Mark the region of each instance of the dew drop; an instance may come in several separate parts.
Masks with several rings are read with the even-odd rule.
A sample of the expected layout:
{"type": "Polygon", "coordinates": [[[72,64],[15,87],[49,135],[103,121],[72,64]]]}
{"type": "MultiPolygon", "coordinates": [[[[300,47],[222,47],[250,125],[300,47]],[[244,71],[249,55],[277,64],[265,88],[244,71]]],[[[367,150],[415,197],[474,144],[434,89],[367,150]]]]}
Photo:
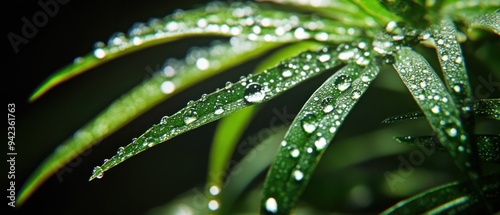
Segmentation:
{"type": "Polygon", "coordinates": [[[227,90],[231,88],[232,86],[232,84],[229,80],[227,83],[226,81],[225,89],[227,90]]]}
{"type": "Polygon", "coordinates": [[[321,62],[325,62],[331,59],[331,56],[328,54],[324,54],[320,56],[319,55],[318,60],[321,62]]]}
{"type": "Polygon", "coordinates": [[[286,70],[282,72],[282,76],[286,78],[291,77],[292,76],[292,72],[290,70],[286,70]]]}
{"type": "Polygon", "coordinates": [[[290,153],[290,154],[293,158],[297,158],[300,154],[300,151],[299,150],[295,148],[296,149],[293,149],[290,153]]]}
{"type": "Polygon", "coordinates": [[[440,107],[439,106],[435,106],[431,108],[431,112],[436,114],[440,112],[440,107]]]}
{"type": "Polygon", "coordinates": [[[210,194],[214,196],[218,195],[220,192],[220,188],[217,186],[214,185],[210,187],[209,190],[210,194]]]}
{"type": "Polygon", "coordinates": [[[100,166],[96,166],[95,168],[94,166],[93,173],[91,174],[96,175],[96,178],[99,179],[103,178],[104,174],[104,172],[100,166]]]}
{"type": "Polygon", "coordinates": [[[163,116],[160,122],[160,124],[164,125],[167,124],[168,118],[170,117],[166,116],[163,116]]]}
{"type": "Polygon", "coordinates": [[[122,155],[124,153],[125,149],[124,147],[119,147],[117,151],[118,155],[122,155]]]}
{"type": "Polygon", "coordinates": [[[314,145],[315,145],[317,150],[321,150],[325,148],[327,144],[327,142],[325,138],[324,137],[320,137],[319,139],[315,141],[314,145]]]}
{"type": "Polygon", "coordinates": [[[265,207],[267,211],[273,213],[277,213],[278,211],[278,205],[276,199],[275,199],[272,197],[271,197],[266,200],[265,207]]]}
{"type": "Polygon", "coordinates": [[[104,59],[102,58],[106,57],[106,51],[105,53],[104,49],[100,48],[96,48],[98,49],[95,49],[93,53],[95,57],[99,59],[104,59]]]}
{"type": "Polygon", "coordinates": [[[169,94],[175,91],[175,84],[173,82],[169,81],[165,81],[161,84],[160,89],[164,94],[169,94]]]}
{"type": "Polygon", "coordinates": [[[316,118],[314,114],[306,114],[302,120],[301,119],[302,127],[306,133],[310,133],[309,134],[315,131],[317,126],[314,122],[315,118],[316,118]]]}
{"type": "Polygon", "coordinates": [[[219,203],[215,200],[211,200],[208,204],[208,208],[213,211],[217,210],[219,207],[219,203]]]}
{"type": "Polygon", "coordinates": [[[265,97],[265,94],[261,85],[257,83],[254,82],[247,85],[245,89],[244,96],[245,101],[249,103],[258,103],[262,101],[265,97]]]}
{"type": "Polygon", "coordinates": [[[283,147],[287,145],[287,141],[285,140],[284,139],[281,143],[281,147],[282,145],[283,147]]]}
{"type": "Polygon", "coordinates": [[[461,57],[457,57],[455,60],[455,63],[459,64],[460,63],[463,61],[461,57]]]}
{"type": "Polygon", "coordinates": [[[224,110],[222,105],[218,105],[217,104],[216,109],[214,113],[217,115],[219,115],[223,113],[224,111],[224,110]]]}
{"type": "Polygon", "coordinates": [[[454,127],[451,125],[445,125],[445,131],[448,136],[452,137],[456,137],[458,134],[458,130],[454,127]]]}
{"type": "Polygon", "coordinates": [[[350,87],[351,83],[351,78],[347,75],[341,75],[337,77],[334,83],[338,90],[343,91],[350,87]]]}
{"type": "Polygon", "coordinates": [[[297,181],[301,181],[303,179],[304,175],[300,170],[295,170],[293,173],[294,179],[297,181]]]}
{"type": "Polygon", "coordinates": [[[355,89],[352,93],[351,98],[354,99],[358,99],[362,96],[361,95],[360,91],[356,90],[355,89]]]}
{"type": "Polygon", "coordinates": [[[187,109],[184,113],[184,122],[185,124],[189,124],[193,122],[197,119],[198,115],[195,109],[194,108],[191,108],[187,109]]]}
{"type": "Polygon", "coordinates": [[[442,61],[447,61],[449,58],[449,56],[447,55],[445,55],[441,57],[442,61]]]}
{"type": "Polygon", "coordinates": [[[205,70],[209,68],[210,64],[210,62],[205,58],[201,58],[197,59],[196,63],[196,67],[201,70],[205,70]]]}
{"type": "Polygon", "coordinates": [[[337,127],[330,127],[329,131],[331,132],[329,133],[335,133],[337,129],[335,128],[337,127]]]}
{"type": "Polygon", "coordinates": [[[465,150],[463,146],[459,146],[458,149],[461,153],[462,152],[465,150]]]}

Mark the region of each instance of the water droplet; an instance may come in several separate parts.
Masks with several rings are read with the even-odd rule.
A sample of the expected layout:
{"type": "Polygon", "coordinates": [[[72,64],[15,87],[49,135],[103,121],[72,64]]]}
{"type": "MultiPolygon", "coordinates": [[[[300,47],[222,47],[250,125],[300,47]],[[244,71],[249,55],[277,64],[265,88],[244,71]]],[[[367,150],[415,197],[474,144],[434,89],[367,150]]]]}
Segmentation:
{"type": "Polygon", "coordinates": [[[301,181],[303,179],[304,175],[300,170],[295,170],[293,173],[294,179],[297,181],[301,181]]]}
{"type": "Polygon", "coordinates": [[[321,150],[325,148],[327,144],[327,142],[325,138],[324,137],[320,137],[319,139],[315,141],[314,145],[316,146],[317,150],[321,150]]]}
{"type": "Polygon", "coordinates": [[[217,210],[219,207],[219,203],[215,200],[211,200],[208,204],[208,208],[213,211],[217,210]]]}
{"type": "Polygon", "coordinates": [[[338,90],[343,91],[350,87],[351,83],[351,78],[347,75],[341,75],[337,77],[334,83],[338,90]]]}
{"type": "Polygon", "coordinates": [[[449,56],[447,55],[445,55],[441,57],[442,61],[447,61],[449,58],[449,56]]]}
{"type": "Polygon", "coordinates": [[[316,118],[317,117],[313,114],[309,114],[311,113],[307,114],[306,114],[302,120],[301,119],[302,127],[306,133],[311,133],[315,131],[317,126],[314,121],[316,118]]]}
{"type": "Polygon", "coordinates": [[[169,94],[175,91],[175,84],[173,82],[169,81],[165,81],[161,84],[160,89],[164,94],[169,94]]]}
{"type": "Polygon", "coordinates": [[[283,147],[287,145],[287,141],[285,140],[284,139],[281,143],[281,147],[282,145],[283,147]]]}
{"type": "Polygon", "coordinates": [[[335,133],[337,129],[335,128],[337,127],[330,127],[329,131],[331,132],[329,133],[335,133]]]}
{"type": "Polygon", "coordinates": [[[216,108],[214,109],[216,109],[214,113],[217,115],[219,115],[223,113],[224,111],[223,106],[221,105],[216,105],[216,108]]]}
{"type": "Polygon", "coordinates": [[[278,211],[278,205],[276,200],[272,197],[271,197],[266,200],[265,207],[267,211],[273,213],[277,213],[278,211]]]}
{"type": "Polygon", "coordinates": [[[253,82],[255,83],[251,83],[246,86],[244,94],[244,99],[249,103],[258,103],[260,102],[265,98],[265,94],[260,84],[253,82]]]}
{"type": "Polygon", "coordinates": [[[424,81],[423,81],[419,84],[422,89],[425,89],[427,85],[428,84],[424,81]]]}
{"type": "Polygon", "coordinates": [[[103,178],[104,174],[104,172],[100,166],[96,166],[95,168],[94,166],[93,173],[91,174],[96,175],[96,178],[99,179],[103,178]]]}
{"type": "Polygon", "coordinates": [[[286,70],[282,72],[282,76],[286,78],[290,77],[291,75],[292,77],[292,72],[290,70],[286,70]]]}
{"type": "Polygon", "coordinates": [[[124,147],[119,147],[117,151],[118,155],[122,155],[124,153],[125,149],[124,147]]]}
{"type": "Polygon", "coordinates": [[[201,70],[205,70],[209,68],[210,64],[210,62],[205,58],[201,58],[197,59],[196,63],[196,67],[201,70]]]}
{"type": "Polygon", "coordinates": [[[350,59],[354,57],[355,55],[354,51],[350,50],[342,52],[338,55],[338,57],[340,60],[344,60],[345,61],[350,59]]]}
{"type": "Polygon", "coordinates": [[[461,153],[462,152],[465,150],[463,146],[459,146],[458,149],[461,153]]]}
{"type": "Polygon", "coordinates": [[[290,153],[293,158],[297,158],[300,154],[300,151],[299,150],[295,148],[296,149],[293,149],[290,153]]]}
{"type": "Polygon", "coordinates": [[[444,44],[444,40],[443,39],[439,39],[437,42],[438,45],[443,45],[444,44]]]}
{"type": "Polygon", "coordinates": [[[455,85],[454,87],[453,85],[453,90],[458,93],[460,93],[462,91],[462,87],[459,85],[455,85]]]}
{"type": "Polygon", "coordinates": [[[445,131],[448,136],[452,137],[456,137],[458,134],[458,130],[450,124],[446,124],[448,125],[445,125],[445,131]]]}
{"type": "Polygon", "coordinates": [[[160,122],[160,124],[164,125],[167,124],[168,118],[170,117],[166,116],[163,116],[160,122]]]}
{"type": "Polygon", "coordinates": [[[331,59],[331,56],[328,54],[324,54],[320,56],[319,55],[318,60],[321,62],[325,62],[331,59]]]}
{"type": "Polygon", "coordinates": [[[367,75],[363,75],[362,77],[361,75],[361,81],[363,82],[367,82],[371,81],[371,77],[367,75]]]}
{"type": "Polygon", "coordinates": [[[306,151],[307,151],[309,154],[313,152],[313,149],[310,147],[308,147],[306,151]]]}
{"type": "Polygon", "coordinates": [[[360,91],[356,90],[355,89],[352,93],[352,94],[351,98],[354,99],[358,99],[362,96],[361,95],[360,91]]]}
{"type": "Polygon", "coordinates": [[[227,90],[231,88],[232,86],[232,84],[229,80],[227,83],[226,81],[225,89],[227,90]]]}
{"type": "Polygon", "coordinates": [[[463,61],[461,57],[457,57],[455,60],[455,63],[459,64],[460,63],[463,61]]]}
{"type": "Polygon", "coordinates": [[[214,196],[218,195],[220,192],[220,188],[217,186],[214,185],[210,187],[209,190],[210,194],[214,196]]]}
{"type": "Polygon", "coordinates": [[[166,66],[165,68],[164,66],[163,73],[166,77],[173,77],[176,73],[175,69],[171,66],[166,66]]]}
{"type": "Polygon", "coordinates": [[[431,108],[431,112],[436,114],[440,112],[440,107],[439,106],[435,106],[431,108]]]}
{"type": "Polygon", "coordinates": [[[185,124],[189,124],[193,122],[197,119],[198,115],[195,109],[194,108],[191,108],[187,109],[184,113],[184,120],[185,124]]]}
{"type": "Polygon", "coordinates": [[[94,50],[94,56],[99,59],[101,59],[105,57],[106,57],[106,51],[103,50],[105,49],[99,48],[98,48],[94,50]]]}

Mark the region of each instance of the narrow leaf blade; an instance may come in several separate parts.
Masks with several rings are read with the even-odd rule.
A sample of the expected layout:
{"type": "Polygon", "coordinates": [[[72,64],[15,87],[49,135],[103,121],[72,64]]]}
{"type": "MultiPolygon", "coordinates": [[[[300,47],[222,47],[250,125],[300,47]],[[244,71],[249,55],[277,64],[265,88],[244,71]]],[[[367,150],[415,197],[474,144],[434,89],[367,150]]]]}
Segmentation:
{"type": "Polygon", "coordinates": [[[308,79],[315,76],[328,69],[339,65],[340,61],[337,60],[337,56],[328,49],[325,48],[319,51],[308,51],[300,54],[283,62],[279,65],[254,76],[250,76],[239,81],[225,88],[212,93],[201,99],[193,102],[161,123],[154,125],[147,131],[108,160],[100,167],[95,168],[90,180],[102,175],[106,171],[127,159],[153,146],[166,141],[178,135],[223,117],[247,106],[267,101],[287,90],[308,79]],[[310,66],[307,68],[302,66],[304,62],[308,62],[310,66]]]}
{"type": "Polygon", "coordinates": [[[454,159],[457,166],[471,178],[477,178],[479,175],[479,166],[477,157],[473,152],[470,139],[461,122],[460,109],[451,99],[451,96],[446,89],[444,85],[428,63],[421,55],[408,48],[403,48],[398,53],[394,67],[425,115],[430,125],[437,134],[439,140],[447,149],[454,159]]]}
{"type": "Polygon", "coordinates": [[[240,63],[258,56],[267,51],[279,45],[270,43],[252,43],[247,41],[233,40],[235,46],[226,43],[213,45],[212,49],[200,50],[200,57],[205,59],[213,64],[202,70],[193,63],[168,60],[166,66],[157,73],[150,79],[141,84],[122,96],[114,102],[102,112],[76,132],[64,142],[50,155],[37,168],[23,186],[18,197],[18,204],[22,204],[45,180],[72,159],[97,142],[116,131],[124,125],[156,105],[180,91],[236,65],[240,63]],[[219,54],[210,51],[215,49],[219,50],[219,54]]]}
{"type": "Polygon", "coordinates": [[[332,76],[320,87],[314,93],[306,103],[293,122],[288,131],[282,143],[278,153],[270,169],[265,182],[263,194],[261,202],[261,213],[268,214],[289,214],[296,204],[301,194],[307,185],[315,168],[326,148],[334,136],[347,115],[375,77],[378,73],[379,66],[373,61],[365,68],[350,64],[346,66],[332,76]]]}

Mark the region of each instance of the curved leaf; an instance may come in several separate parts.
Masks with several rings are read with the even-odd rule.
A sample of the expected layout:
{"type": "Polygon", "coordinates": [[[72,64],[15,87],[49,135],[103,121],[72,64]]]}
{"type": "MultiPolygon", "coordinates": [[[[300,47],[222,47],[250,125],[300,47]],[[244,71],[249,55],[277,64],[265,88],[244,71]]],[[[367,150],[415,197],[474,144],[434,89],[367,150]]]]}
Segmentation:
{"type": "Polygon", "coordinates": [[[458,167],[467,174],[470,178],[474,179],[479,176],[479,163],[476,155],[473,151],[469,134],[465,131],[461,121],[460,110],[451,99],[452,98],[439,78],[427,61],[419,54],[408,48],[403,48],[398,53],[394,67],[420,107],[441,143],[445,146],[454,159],[458,167]]]}
{"type": "MultiPolygon", "coordinates": [[[[481,160],[489,162],[500,163],[500,135],[476,135],[475,137],[478,145],[478,155],[481,160]]],[[[433,148],[439,151],[446,151],[446,149],[440,144],[438,139],[434,136],[420,136],[416,137],[412,136],[408,136],[404,137],[395,137],[394,139],[399,142],[402,143],[419,146],[424,146],[429,148],[433,148]]]]}
{"type": "Polygon", "coordinates": [[[400,17],[394,13],[386,9],[386,7],[379,2],[381,1],[363,0],[353,0],[354,4],[355,3],[372,16],[378,19],[380,24],[384,25],[392,21],[397,21],[395,22],[401,21],[401,17],[400,17]]]}
{"type": "MultiPolygon", "coordinates": [[[[383,212],[381,214],[478,214],[489,213],[482,206],[480,203],[481,199],[475,194],[474,190],[470,188],[470,181],[463,181],[461,182],[454,182],[428,190],[400,202],[383,212]]],[[[496,211],[500,210],[500,205],[492,203],[500,201],[500,177],[497,173],[493,175],[481,177],[478,184],[482,184],[481,188],[485,193],[494,210],[496,211]]]]}
{"type": "Polygon", "coordinates": [[[469,81],[465,67],[464,60],[460,46],[456,37],[457,33],[453,22],[448,18],[444,18],[439,25],[435,25],[431,27],[432,36],[435,42],[435,44],[439,61],[443,70],[445,83],[452,96],[454,103],[460,107],[464,115],[469,115],[472,108],[472,98],[471,89],[468,79],[469,81]]]}
{"type": "Polygon", "coordinates": [[[308,51],[300,54],[283,62],[279,65],[254,76],[251,75],[233,84],[226,85],[226,87],[208,95],[203,97],[199,100],[190,103],[184,108],[170,117],[164,117],[161,123],[154,125],[147,131],[124,148],[122,147],[115,156],[108,160],[100,167],[95,168],[90,180],[102,176],[104,172],[131,157],[155,145],[166,141],[180,134],[221,118],[247,106],[267,101],[287,90],[308,79],[315,76],[328,69],[341,64],[336,54],[331,52],[327,47],[319,51],[308,51]]]}
{"type": "MultiPolygon", "coordinates": [[[[223,118],[218,124],[211,149],[209,160],[207,183],[209,193],[213,194],[212,190],[220,191],[224,182],[223,180],[227,172],[226,168],[230,165],[229,160],[242,134],[252,118],[255,106],[250,106],[223,118]]],[[[255,70],[256,73],[275,66],[285,60],[311,48],[318,46],[317,43],[309,41],[298,42],[278,50],[259,64],[255,70]]],[[[209,200],[217,200],[218,196],[216,195],[211,195],[212,199],[209,200]]],[[[218,205],[222,207],[226,202],[221,201],[218,205]]]]}
{"type": "Polygon", "coordinates": [[[150,79],[141,84],[122,96],[111,104],[110,106],[76,132],[64,142],[39,166],[25,183],[18,198],[18,204],[22,204],[36,188],[65,164],[101,139],[111,134],[141,114],[180,91],[238,64],[251,59],[279,45],[276,43],[254,43],[234,38],[231,43],[215,44],[211,49],[199,49],[186,58],[185,62],[173,60],[168,60],[163,68],[150,79]],[[196,63],[197,59],[204,59],[202,65],[196,63]]]}
{"type": "Polygon", "coordinates": [[[476,28],[481,28],[492,31],[498,35],[500,35],[500,10],[496,10],[495,12],[486,14],[482,14],[476,17],[470,18],[467,21],[469,25],[469,27],[476,28]]]}
{"type": "Polygon", "coordinates": [[[340,42],[351,41],[362,34],[362,30],[333,20],[315,18],[311,15],[295,14],[270,8],[261,7],[257,4],[249,3],[234,3],[229,5],[218,2],[214,2],[201,9],[175,13],[162,19],[154,19],[146,24],[138,24],[129,30],[128,35],[118,34],[110,38],[108,44],[99,43],[93,52],[81,58],[77,58],[74,63],[63,68],[50,77],[35,90],[29,101],[34,101],[56,85],[103,63],[141,49],[152,46],[191,36],[237,36],[246,38],[253,41],[274,42],[288,42],[309,39],[328,42],[340,42]]]}
{"type": "MultiPolygon", "coordinates": [[[[305,9],[309,11],[315,12],[323,16],[338,20],[345,24],[362,27],[374,27],[378,25],[384,25],[387,23],[377,23],[377,20],[373,17],[369,15],[356,4],[349,0],[322,1],[313,1],[291,0],[259,0],[262,1],[269,1],[277,3],[296,6],[301,9],[305,9]]],[[[365,30],[370,30],[369,28],[365,30]]]]}
{"type": "Polygon", "coordinates": [[[318,88],[306,103],[293,122],[281,144],[279,151],[269,171],[265,182],[263,194],[261,202],[261,213],[268,214],[289,214],[296,204],[300,196],[310,179],[315,168],[326,148],[347,115],[378,73],[379,66],[373,61],[365,68],[361,67],[355,64],[349,64],[330,77],[322,86],[318,88]]]}

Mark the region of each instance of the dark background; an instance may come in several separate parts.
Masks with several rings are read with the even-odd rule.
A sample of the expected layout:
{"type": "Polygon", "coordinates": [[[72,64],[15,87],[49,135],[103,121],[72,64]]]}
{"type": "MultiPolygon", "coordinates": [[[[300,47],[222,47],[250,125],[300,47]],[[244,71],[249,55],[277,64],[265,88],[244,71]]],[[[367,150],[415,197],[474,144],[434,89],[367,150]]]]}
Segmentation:
{"type": "MultiPolygon", "coordinates": [[[[19,45],[20,52],[15,54],[6,36],[9,31],[21,35],[22,17],[32,18],[33,14],[41,10],[36,1],[5,1],[2,10],[2,50],[1,67],[3,71],[4,97],[7,103],[16,103],[16,189],[17,193],[30,174],[58,145],[107,106],[120,95],[146,79],[169,57],[182,58],[191,46],[206,46],[213,38],[186,39],[171,44],[154,47],[117,59],[61,84],[33,103],[26,102],[30,95],[39,84],[58,69],[72,62],[74,58],[90,52],[95,42],[105,41],[115,32],[126,32],[136,22],[146,22],[149,18],[162,17],[173,12],[177,8],[190,9],[203,5],[204,1],[185,0],[181,1],[120,1],[116,0],[102,1],[91,0],[83,1],[72,0],[67,5],[60,5],[58,13],[48,21],[28,43],[19,45]]],[[[173,199],[178,195],[204,183],[211,139],[216,123],[209,124],[142,153],[107,172],[103,179],[90,182],[87,181],[94,166],[101,164],[103,159],[114,155],[118,147],[127,144],[133,137],[137,137],[163,116],[172,114],[183,107],[187,101],[199,98],[202,93],[209,93],[229,80],[236,81],[240,75],[250,73],[258,61],[252,61],[183,92],[138,118],[98,144],[77,160],[72,172],[63,174],[62,181],[53,176],[46,181],[21,208],[12,209],[5,206],[10,214],[142,214],[173,199]]],[[[387,116],[418,109],[407,91],[388,91],[387,83],[381,82],[364,96],[345,124],[345,128],[336,138],[341,139],[368,132],[382,126],[378,123],[387,116]]],[[[269,125],[268,119],[273,116],[272,108],[282,109],[285,105],[290,113],[296,113],[314,90],[331,73],[327,73],[273,100],[265,105],[245,135],[250,135],[269,125]]],[[[333,203],[334,199],[315,200],[315,194],[321,193],[321,186],[331,186],[327,183],[348,183],[349,178],[332,176],[325,173],[325,177],[306,191],[303,199],[314,206],[327,210],[336,207],[348,212],[376,212],[393,204],[397,200],[389,198],[367,208],[354,209],[333,203]]],[[[488,77],[492,69],[484,66],[478,61],[467,64],[488,77]]],[[[365,163],[362,168],[372,170],[380,167],[365,163]]],[[[454,168],[449,160],[438,168],[454,168]]],[[[402,89],[402,83],[390,82],[394,88],[402,89]]],[[[406,134],[411,134],[412,123],[404,124],[410,131],[406,134]]],[[[449,175],[438,182],[454,179],[449,175]]],[[[493,39],[491,43],[498,46],[498,40],[493,39]]],[[[498,97],[499,88],[491,96],[498,97]]],[[[393,162],[398,160],[392,157],[386,159],[393,162]]],[[[500,133],[492,127],[489,132],[500,133]]],[[[443,160],[438,155],[431,159],[443,160]]],[[[377,179],[384,178],[378,172],[377,179]]],[[[337,193],[341,197],[347,194],[337,193]]]]}

